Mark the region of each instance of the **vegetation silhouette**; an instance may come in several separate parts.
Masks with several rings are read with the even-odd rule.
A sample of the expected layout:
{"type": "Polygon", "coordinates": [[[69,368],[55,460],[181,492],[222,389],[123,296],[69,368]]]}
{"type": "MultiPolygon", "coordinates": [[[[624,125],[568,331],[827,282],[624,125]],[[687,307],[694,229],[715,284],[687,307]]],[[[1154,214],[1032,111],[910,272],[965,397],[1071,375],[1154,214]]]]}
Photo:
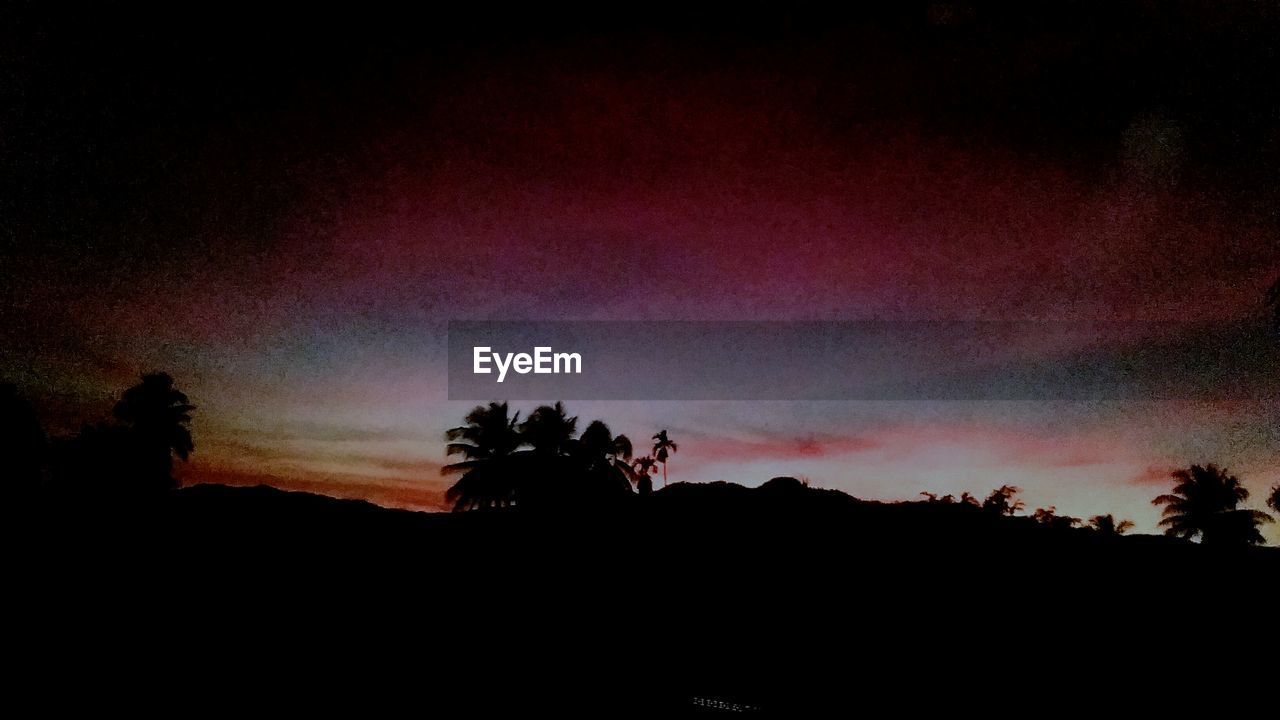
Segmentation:
{"type": "Polygon", "coordinates": [[[1197,537],[1206,545],[1257,545],[1265,542],[1257,526],[1273,521],[1270,516],[1260,511],[1238,507],[1239,503],[1248,499],[1249,493],[1237,477],[1213,464],[1205,466],[1195,465],[1171,473],[1176,485],[1171,493],[1158,496],[1151,503],[1164,506],[1163,517],[1159,524],[1167,535],[1189,539],[1197,537]]]}
{"type": "Polygon", "coordinates": [[[578,417],[568,415],[562,403],[539,406],[521,423],[518,412],[512,415],[506,402],[475,407],[466,417],[466,424],[446,431],[447,455],[462,455],[464,460],[444,466],[441,473],[462,475],[446,492],[446,500],[455,511],[490,510],[517,506],[566,509],[609,503],[634,494],[633,483],[643,494],[648,474],[641,478],[632,467],[633,445],[625,435],[614,435],[606,423],[595,419],[577,436],[578,417]]]}
{"type": "Polygon", "coordinates": [[[1047,508],[1039,508],[1034,511],[1032,515],[1032,519],[1044,526],[1060,530],[1073,528],[1081,524],[1082,520],[1080,518],[1058,514],[1054,505],[1047,508]]]}
{"type": "Polygon", "coordinates": [[[516,498],[516,468],[511,458],[524,442],[518,429],[519,413],[510,416],[508,404],[492,402],[487,406],[476,406],[465,418],[465,425],[449,429],[446,433],[446,456],[462,455],[464,460],[443,466],[443,474],[461,474],[459,480],[447,490],[446,499],[456,511],[505,507],[514,503],[516,498]]]}
{"type": "Polygon", "coordinates": [[[630,463],[633,453],[632,442],[624,435],[614,436],[607,424],[599,420],[590,422],[577,441],[571,453],[578,462],[583,478],[582,491],[583,495],[599,492],[604,500],[621,497],[631,494],[636,477],[630,463]]]}
{"type": "Polygon", "coordinates": [[[523,443],[530,446],[534,454],[545,457],[556,457],[571,454],[578,418],[568,416],[561,401],[553,406],[540,406],[534,410],[520,427],[520,432],[523,443]]]}
{"type": "Polygon", "coordinates": [[[647,496],[653,492],[652,476],[656,469],[657,461],[651,456],[642,456],[634,459],[632,463],[633,475],[635,480],[638,493],[643,496],[647,496]]]}
{"type": "MultiPolygon", "coordinates": [[[[1187,588],[1182,599],[1204,609],[1238,607],[1255,598],[1250,584],[1222,580],[1276,574],[1280,550],[1222,541],[1212,530],[1200,544],[1177,537],[1122,535],[1132,524],[1106,514],[1090,518],[1091,531],[1049,506],[1025,517],[1014,485],[998,487],[981,503],[972,495],[923,494],[924,502],[870,502],[783,475],[754,488],[732,483],[676,483],[655,491],[656,456],[635,457],[631,441],[598,419],[579,428],[562,404],[539,406],[525,419],[503,402],[477,406],[446,437],[453,509],[489,512],[417,513],[268,488],[191,487],[173,490],[172,457],[191,453],[190,404],[167,377],[149,376],[122,394],[111,423],[90,425],[45,456],[74,458],[89,499],[111,502],[37,502],[26,529],[41,541],[31,557],[47,573],[17,578],[39,610],[59,619],[40,623],[44,643],[51,628],[77,632],[86,583],[111,589],[93,594],[94,616],[110,617],[134,641],[141,634],[206,634],[242,647],[291,627],[297,638],[278,644],[291,667],[338,663],[354,674],[393,654],[369,628],[369,618],[437,618],[398,626],[386,646],[451,648],[425,676],[439,679],[471,714],[511,698],[517,709],[581,707],[585,698],[665,716],[688,709],[690,697],[710,697],[799,716],[848,707],[885,688],[956,682],[939,696],[954,704],[993,670],[971,663],[970,649],[991,644],[991,624],[947,619],[993,616],[1034,636],[1105,636],[1135,647],[1158,643],[1182,610],[1167,605],[1167,578],[1177,575],[1187,588]],[[846,676],[825,677],[804,661],[835,648],[853,648],[872,665],[869,688],[850,699],[846,676]],[[572,654],[554,664],[523,648],[541,648],[585,636],[607,637],[606,648],[572,654]],[[616,671],[628,663],[664,669],[638,690],[631,676],[616,671]],[[181,612],[164,616],[163,597],[182,597],[181,612]],[[814,612],[815,598],[841,612],[814,612]],[[406,571],[427,562],[439,572],[406,571]]],[[[1124,665],[1109,666],[1084,645],[1067,644],[1034,665],[1039,678],[1077,678],[1080,667],[1120,675],[1124,665]]],[[[1218,648],[1238,636],[1196,620],[1180,626],[1218,648]]],[[[1024,668],[1026,653],[995,654],[1003,678],[1024,668]]],[[[1008,693],[1062,692],[1064,688],[1016,684],[1008,693]]],[[[31,430],[29,407],[5,415],[27,419],[11,426],[31,430]]]]}
{"type": "Polygon", "coordinates": [[[42,480],[42,467],[46,459],[47,441],[34,407],[18,391],[15,385],[10,383],[0,383],[0,461],[8,478],[4,489],[8,494],[21,498],[28,497],[37,492],[42,480]]]}
{"type": "Polygon", "coordinates": [[[1022,510],[1024,506],[1024,502],[1016,497],[1021,491],[1017,486],[1005,485],[992,491],[982,503],[983,510],[996,515],[1011,516],[1022,510]]]}
{"type": "Polygon", "coordinates": [[[1134,527],[1134,523],[1129,519],[1118,520],[1111,514],[1104,514],[1094,516],[1089,519],[1089,526],[1098,533],[1105,536],[1118,536],[1123,535],[1134,527]]]}
{"type": "Polygon", "coordinates": [[[654,443],[652,453],[655,460],[662,465],[663,477],[663,486],[666,487],[668,483],[668,466],[669,456],[678,451],[678,444],[669,439],[667,430],[663,429],[653,436],[654,443]]]}
{"type": "Polygon", "coordinates": [[[124,391],[112,411],[114,423],[102,422],[85,425],[76,436],[54,440],[51,464],[54,491],[76,497],[109,502],[129,502],[156,497],[179,486],[172,469],[174,456],[186,462],[195,448],[189,427],[195,407],[166,372],[143,374],[139,383],[124,391]]]}
{"type": "Polygon", "coordinates": [[[1280,485],[1272,487],[1269,495],[1267,501],[1268,506],[1280,513],[1280,485]]]}
{"type": "Polygon", "coordinates": [[[139,482],[155,489],[171,489],[177,485],[172,473],[173,455],[186,462],[195,446],[189,428],[195,406],[190,404],[187,396],[175,387],[173,378],[165,372],[144,374],[140,383],[126,390],[113,409],[113,416],[123,423],[133,437],[138,447],[142,472],[139,482]]]}

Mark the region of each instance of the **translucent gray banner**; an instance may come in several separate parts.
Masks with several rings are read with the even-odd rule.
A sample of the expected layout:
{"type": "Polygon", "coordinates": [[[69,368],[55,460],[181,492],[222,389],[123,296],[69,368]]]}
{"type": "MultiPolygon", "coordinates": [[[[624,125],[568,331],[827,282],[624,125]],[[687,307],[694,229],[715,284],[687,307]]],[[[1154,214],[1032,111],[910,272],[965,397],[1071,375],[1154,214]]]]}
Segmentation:
{"type": "Polygon", "coordinates": [[[448,390],[450,400],[1071,400],[1167,398],[1218,399],[1277,396],[1280,341],[1262,325],[1209,326],[1180,323],[921,321],[703,322],[593,322],[457,321],[449,323],[448,390]]]}

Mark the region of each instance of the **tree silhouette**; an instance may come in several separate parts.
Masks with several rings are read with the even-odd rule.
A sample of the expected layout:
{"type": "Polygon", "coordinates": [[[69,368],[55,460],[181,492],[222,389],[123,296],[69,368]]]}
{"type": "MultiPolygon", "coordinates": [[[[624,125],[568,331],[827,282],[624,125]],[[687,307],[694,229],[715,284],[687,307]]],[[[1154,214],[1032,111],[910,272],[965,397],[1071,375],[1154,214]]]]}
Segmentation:
{"type": "Polygon", "coordinates": [[[517,428],[519,413],[511,417],[506,402],[474,407],[465,417],[466,425],[449,429],[446,434],[448,456],[462,455],[464,460],[441,467],[442,474],[463,474],[446,493],[446,500],[453,504],[454,511],[501,507],[515,502],[515,469],[509,460],[523,442],[517,428]]]}
{"type": "Polygon", "coordinates": [[[185,462],[195,447],[188,425],[195,407],[189,403],[187,396],[176,388],[172,377],[165,373],[150,373],[142,376],[140,383],[126,390],[113,409],[113,416],[128,427],[136,443],[140,476],[137,480],[141,487],[148,489],[172,489],[177,484],[172,475],[172,456],[176,456],[185,462]]]}
{"type": "Polygon", "coordinates": [[[632,463],[633,474],[637,489],[640,495],[648,495],[652,493],[653,486],[652,481],[652,475],[656,470],[657,461],[651,456],[642,456],[634,459],[632,463]]]}
{"type": "Polygon", "coordinates": [[[553,406],[541,406],[535,409],[519,427],[521,437],[523,442],[531,446],[535,454],[546,457],[568,454],[573,450],[573,443],[578,417],[568,417],[562,403],[558,402],[553,406]]]}
{"type": "Polygon", "coordinates": [[[1127,519],[1117,521],[1115,517],[1111,514],[1093,516],[1089,520],[1090,527],[1100,534],[1108,536],[1115,536],[1122,535],[1134,527],[1134,523],[1127,519]]]}
{"type": "Polygon", "coordinates": [[[653,456],[657,462],[662,464],[663,470],[664,488],[667,484],[667,468],[669,455],[678,451],[678,444],[668,439],[668,432],[665,428],[654,435],[653,456]]]}
{"type": "Polygon", "coordinates": [[[962,505],[973,507],[981,507],[981,504],[978,500],[972,493],[966,491],[961,494],[958,502],[962,505]]]}
{"type": "Polygon", "coordinates": [[[1160,523],[1166,535],[1189,539],[1200,538],[1205,545],[1226,545],[1261,544],[1263,540],[1257,525],[1271,521],[1271,517],[1259,511],[1237,508],[1238,504],[1248,498],[1249,492],[1242,485],[1239,479],[1213,464],[1205,466],[1193,465],[1189,468],[1176,471],[1171,476],[1176,482],[1172,493],[1160,495],[1151,501],[1155,505],[1165,505],[1160,523]]]}
{"type": "Polygon", "coordinates": [[[1280,485],[1276,486],[1272,487],[1267,502],[1268,506],[1280,513],[1280,485]]]}
{"type": "Polygon", "coordinates": [[[41,466],[45,455],[46,439],[34,409],[28,401],[18,393],[16,386],[10,383],[0,383],[0,463],[9,479],[7,492],[24,495],[35,492],[39,485],[41,473],[41,466]]]}
{"type": "Polygon", "coordinates": [[[1009,516],[1013,515],[1024,507],[1023,501],[1015,497],[1022,491],[1017,486],[1004,485],[990,493],[982,505],[982,509],[995,514],[1009,516]]]}

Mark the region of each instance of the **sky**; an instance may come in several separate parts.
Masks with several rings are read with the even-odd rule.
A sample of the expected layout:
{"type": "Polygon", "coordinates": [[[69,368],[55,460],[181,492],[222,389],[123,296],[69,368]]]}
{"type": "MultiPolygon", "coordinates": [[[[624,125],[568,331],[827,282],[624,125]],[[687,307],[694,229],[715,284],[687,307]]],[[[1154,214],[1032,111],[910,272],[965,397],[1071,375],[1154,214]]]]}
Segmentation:
{"type": "MultiPolygon", "coordinates": [[[[846,11],[759,2],[686,7],[659,3],[603,9],[370,10],[358,17],[224,5],[195,20],[109,4],[53,17],[29,7],[3,10],[0,73],[0,372],[36,402],[51,433],[69,432],[108,413],[113,399],[144,370],[166,369],[196,404],[196,454],[181,471],[186,482],[260,483],[429,510],[442,507],[443,434],[475,403],[448,400],[444,344],[449,320],[900,320],[1166,321],[1242,333],[1260,325],[1263,293],[1280,271],[1280,93],[1275,84],[1280,7],[1270,3],[1061,3],[1052,8],[1006,9],[980,3],[903,3],[846,11]]],[[[1005,483],[1021,486],[1028,503],[1082,516],[1111,511],[1153,531],[1158,511],[1149,504],[1176,467],[1215,461],[1237,472],[1256,496],[1280,480],[1280,413],[1271,382],[1214,399],[1174,393],[1122,401],[682,402],[574,401],[568,410],[641,440],[666,427],[680,444],[671,480],[758,483],[785,474],[870,499],[914,499],[920,491],[983,493],[1005,483]]],[[[1119,353],[1140,339],[1113,334],[1093,342],[1119,353]]],[[[1061,347],[1030,347],[1033,360],[1060,358],[1061,347]]]]}

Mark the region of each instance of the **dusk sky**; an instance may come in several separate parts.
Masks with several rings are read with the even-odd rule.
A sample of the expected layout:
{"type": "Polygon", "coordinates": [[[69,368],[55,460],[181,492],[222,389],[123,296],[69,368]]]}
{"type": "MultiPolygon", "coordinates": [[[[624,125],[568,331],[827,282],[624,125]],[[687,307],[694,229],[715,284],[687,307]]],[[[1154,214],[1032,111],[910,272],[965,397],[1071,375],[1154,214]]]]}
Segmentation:
{"type": "MultiPolygon", "coordinates": [[[[73,17],[0,17],[0,372],[36,403],[54,435],[107,416],[115,396],[144,370],[166,369],[196,405],[193,461],[178,469],[185,482],[265,483],[411,508],[443,508],[444,433],[476,403],[447,401],[445,339],[448,320],[1142,320],[1265,333],[1263,294],[1280,272],[1280,90],[1276,80],[1280,6],[1273,3],[1060,3],[1056,9],[999,9],[979,3],[894,3],[889,11],[780,10],[765,2],[703,10],[647,4],[625,11],[384,15],[374,20],[250,12],[220,5],[201,27],[168,27],[160,16],[107,7],[73,17]]],[[[1027,503],[1083,517],[1111,511],[1152,532],[1159,512],[1149,504],[1176,467],[1215,461],[1241,475],[1260,509],[1264,490],[1280,481],[1280,405],[1269,383],[1229,398],[1019,402],[570,402],[571,414],[604,420],[639,443],[663,427],[681,444],[669,467],[672,481],[730,480],[754,486],[782,474],[870,499],[913,499],[922,491],[982,494],[1005,483],[1024,487],[1027,503]]],[[[1136,338],[1111,335],[1101,340],[1120,351],[1136,338]]],[[[1045,345],[1036,360],[1055,359],[1064,348],[1045,345]]]]}

